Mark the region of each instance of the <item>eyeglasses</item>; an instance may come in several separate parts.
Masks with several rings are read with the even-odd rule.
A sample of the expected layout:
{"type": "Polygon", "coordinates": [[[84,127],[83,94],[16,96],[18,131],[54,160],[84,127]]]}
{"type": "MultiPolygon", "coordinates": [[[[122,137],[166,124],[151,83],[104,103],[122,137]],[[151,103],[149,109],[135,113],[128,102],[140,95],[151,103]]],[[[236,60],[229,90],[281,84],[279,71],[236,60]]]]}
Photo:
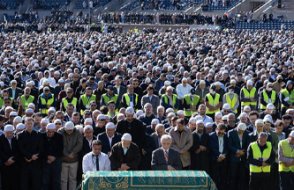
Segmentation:
{"type": "Polygon", "coordinates": [[[55,123],[55,125],[61,125],[61,123],[55,123]]]}

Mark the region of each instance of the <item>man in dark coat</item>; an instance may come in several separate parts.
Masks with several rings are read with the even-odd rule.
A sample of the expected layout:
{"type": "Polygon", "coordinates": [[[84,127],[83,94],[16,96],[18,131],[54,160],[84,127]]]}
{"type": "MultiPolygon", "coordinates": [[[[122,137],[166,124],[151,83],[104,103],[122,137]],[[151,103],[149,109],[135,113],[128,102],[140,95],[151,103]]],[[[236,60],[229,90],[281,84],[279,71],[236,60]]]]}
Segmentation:
{"type": "Polygon", "coordinates": [[[196,123],[196,128],[194,132],[192,133],[193,139],[193,144],[191,148],[190,147],[191,161],[191,169],[196,170],[203,170],[207,172],[209,172],[209,153],[208,146],[209,136],[208,134],[204,132],[204,123],[202,120],[198,120],[196,123]]]}
{"type": "Polygon", "coordinates": [[[112,147],[110,158],[111,164],[111,169],[114,170],[120,170],[124,171],[129,170],[138,170],[139,164],[140,164],[141,156],[138,146],[132,142],[132,137],[129,133],[125,133],[122,137],[120,142],[116,144],[112,147]]]}
{"type": "Polygon", "coordinates": [[[140,150],[143,148],[145,136],[145,127],[142,122],[141,122],[137,119],[134,118],[134,109],[130,107],[129,106],[126,110],[126,119],[119,122],[118,121],[117,128],[117,132],[121,134],[128,133],[130,133],[133,138],[133,142],[140,148],[140,150]]]}
{"type": "Polygon", "coordinates": [[[106,126],[106,132],[104,132],[98,135],[97,139],[101,141],[102,143],[102,152],[109,155],[111,153],[111,149],[113,146],[115,144],[121,141],[121,135],[117,133],[116,132],[116,127],[113,122],[108,122],[106,126]]]}
{"type": "Polygon", "coordinates": [[[61,166],[62,160],[61,160],[63,153],[63,140],[62,135],[56,132],[56,127],[54,123],[49,123],[46,128],[46,134],[42,134],[44,135],[44,149],[43,170],[43,187],[42,185],[43,190],[60,190],[61,188],[61,166]]]}
{"type": "Polygon", "coordinates": [[[43,152],[43,136],[39,133],[33,130],[33,126],[34,122],[33,118],[29,117],[25,118],[25,125],[26,129],[18,135],[18,143],[22,165],[20,173],[21,173],[21,183],[20,181],[21,190],[37,190],[41,189],[41,177],[42,172],[41,168],[42,164],[41,159],[43,152]],[[31,188],[30,184],[32,184],[31,188]]]}
{"type": "Polygon", "coordinates": [[[227,183],[226,185],[227,177],[227,155],[228,151],[227,144],[228,141],[227,136],[225,133],[227,127],[223,124],[219,124],[216,129],[216,131],[211,133],[209,137],[209,148],[211,152],[210,155],[211,166],[211,170],[212,178],[216,184],[216,185],[219,190],[223,190],[227,189],[227,183]]]}
{"type": "Polygon", "coordinates": [[[19,182],[18,184],[19,178],[19,157],[17,141],[13,134],[14,128],[12,125],[6,125],[4,128],[4,134],[0,136],[0,161],[2,164],[2,174],[1,178],[2,184],[4,190],[8,189],[11,190],[18,190],[19,188],[19,182]]]}
{"type": "Polygon", "coordinates": [[[180,158],[180,154],[176,151],[174,149],[170,148],[172,143],[172,137],[169,135],[164,135],[161,137],[161,141],[162,147],[161,147],[157,149],[152,152],[152,158],[151,165],[153,170],[181,170],[182,166],[181,160],[180,158]]]}
{"type": "Polygon", "coordinates": [[[240,190],[244,189],[244,190],[248,189],[248,178],[249,174],[247,171],[249,170],[245,167],[247,166],[246,161],[246,153],[248,141],[249,135],[248,137],[249,132],[247,131],[247,127],[245,123],[239,123],[237,127],[238,128],[232,129],[228,132],[228,145],[230,161],[229,166],[230,182],[229,180],[230,185],[230,189],[240,189],[240,190]]]}

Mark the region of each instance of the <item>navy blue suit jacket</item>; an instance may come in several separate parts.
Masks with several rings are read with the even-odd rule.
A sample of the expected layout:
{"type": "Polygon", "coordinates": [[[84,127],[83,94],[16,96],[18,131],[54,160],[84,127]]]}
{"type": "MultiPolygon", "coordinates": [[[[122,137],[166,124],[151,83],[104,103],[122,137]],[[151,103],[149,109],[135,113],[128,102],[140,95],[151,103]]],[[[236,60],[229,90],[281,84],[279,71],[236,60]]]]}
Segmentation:
{"type": "Polygon", "coordinates": [[[228,151],[228,139],[226,133],[223,138],[224,138],[224,145],[223,152],[219,152],[219,144],[218,137],[216,133],[217,132],[212,132],[211,134],[210,132],[209,141],[209,146],[210,152],[211,156],[210,154],[210,159],[214,161],[217,160],[220,154],[224,154],[227,155],[228,151]]]}
{"type": "Polygon", "coordinates": [[[108,154],[108,152],[110,152],[113,145],[121,141],[121,135],[117,133],[115,133],[114,137],[113,137],[111,145],[110,146],[109,142],[106,132],[99,134],[97,138],[99,140],[102,142],[102,152],[106,154],[108,154]]]}

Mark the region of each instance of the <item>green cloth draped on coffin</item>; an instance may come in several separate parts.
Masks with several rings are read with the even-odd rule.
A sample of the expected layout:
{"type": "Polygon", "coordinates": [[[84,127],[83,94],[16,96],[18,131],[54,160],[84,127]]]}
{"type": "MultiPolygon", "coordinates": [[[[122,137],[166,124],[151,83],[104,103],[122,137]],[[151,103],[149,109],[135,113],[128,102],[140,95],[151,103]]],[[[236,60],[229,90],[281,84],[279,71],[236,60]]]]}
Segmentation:
{"type": "Polygon", "coordinates": [[[174,190],[178,189],[195,190],[217,190],[215,185],[207,173],[203,171],[102,171],[98,172],[93,172],[85,174],[82,189],[85,190],[103,190],[120,189],[139,190],[148,189],[165,190],[170,189],[174,190]]]}

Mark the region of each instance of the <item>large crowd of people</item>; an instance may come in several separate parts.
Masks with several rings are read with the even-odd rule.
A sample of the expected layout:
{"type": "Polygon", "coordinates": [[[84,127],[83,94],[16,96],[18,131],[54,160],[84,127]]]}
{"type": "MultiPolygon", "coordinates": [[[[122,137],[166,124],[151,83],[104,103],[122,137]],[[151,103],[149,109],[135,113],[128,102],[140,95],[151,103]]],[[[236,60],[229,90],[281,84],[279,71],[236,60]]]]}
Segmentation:
{"type": "Polygon", "coordinates": [[[0,130],[0,142],[1,190],[38,190],[42,189],[63,190],[75,190],[82,180],[82,175],[90,171],[114,170],[204,170],[211,176],[219,190],[237,189],[268,190],[294,190],[294,133],[293,129],[294,109],[294,42],[294,31],[273,31],[201,30],[178,29],[163,31],[136,31],[121,33],[77,32],[4,32],[0,34],[0,130]]]}

